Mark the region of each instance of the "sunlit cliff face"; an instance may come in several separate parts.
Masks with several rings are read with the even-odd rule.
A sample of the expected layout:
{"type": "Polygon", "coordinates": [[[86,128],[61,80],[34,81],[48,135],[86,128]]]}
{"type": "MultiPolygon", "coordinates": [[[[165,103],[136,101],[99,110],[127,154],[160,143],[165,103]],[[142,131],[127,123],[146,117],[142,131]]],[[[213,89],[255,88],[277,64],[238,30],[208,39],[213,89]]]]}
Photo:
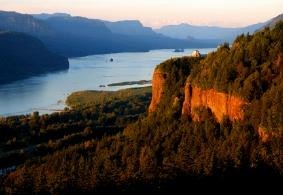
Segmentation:
{"type": "MultiPolygon", "coordinates": [[[[185,87],[185,98],[183,103],[182,114],[192,117],[193,120],[198,118],[194,112],[195,108],[201,107],[205,107],[210,109],[215,116],[217,121],[220,122],[225,115],[232,121],[241,120],[245,117],[244,116],[243,106],[247,104],[242,98],[238,97],[228,94],[217,91],[213,89],[203,89],[189,85],[191,83],[187,83],[185,87]]],[[[164,94],[165,88],[166,77],[166,73],[164,73],[157,69],[153,74],[152,85],[152,98],[151,103],[149,107],[149,112],[154,112],[157,108],[164,94]]]]}
{"type": "Polygon", "coordinates": [[[152,98],[151,103],[149,107],[149,112],[154,112],[157,108],[157,107],[161,100],[164,93],[165,84],[166,78],[166,74],[162,72],[159,70],[155,70],[153,75],[152,84],[152,98]]]}
{"type": "Polygon", "coordinates": [[[244,115],[243,106],[247,103],[239,97],[217,91],[213,89],[207,89],[205,90],[197,87],[193,87],[187,82],[185,89],[185,99],[183,105],[182,114],[187,115],[192,117],[192,119],[197,119],[196,113],[194,113],[194,109],[198,107],[205,107],[210,109],[215,116],[216,119],[219,123],[225,115],[232,121],[244,119],[244,115]]]}

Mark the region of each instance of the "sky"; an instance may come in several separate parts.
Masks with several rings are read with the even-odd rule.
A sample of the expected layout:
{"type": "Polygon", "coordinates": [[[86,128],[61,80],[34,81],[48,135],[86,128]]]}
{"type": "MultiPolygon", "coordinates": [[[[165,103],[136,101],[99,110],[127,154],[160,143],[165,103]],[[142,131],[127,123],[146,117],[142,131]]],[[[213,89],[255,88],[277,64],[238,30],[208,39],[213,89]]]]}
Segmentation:
{"type": "Polygon", "coordinates": [[[129,19],[136,19],[141,21],[144,25],[156,28],[164,25],[173,24],[187,23],[195,25],[221,26],[226,27],[238,27],[266,21],[271,18],[283,13],[283,0],[0,0],[0,10],[11,11],[15,11],[23,13],[51,13],[60,12],[69,13],[76,16],[83,16],[91,18],[102,19],[113,21],[129,19]]]}

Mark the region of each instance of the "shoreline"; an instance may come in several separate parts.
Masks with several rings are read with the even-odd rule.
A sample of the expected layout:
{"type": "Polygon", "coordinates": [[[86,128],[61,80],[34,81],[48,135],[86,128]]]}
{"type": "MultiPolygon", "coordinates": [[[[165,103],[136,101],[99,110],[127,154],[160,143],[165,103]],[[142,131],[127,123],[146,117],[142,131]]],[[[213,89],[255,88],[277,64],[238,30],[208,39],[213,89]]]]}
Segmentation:
{"type": "MultiPolygon", "coordinates": [[[[93,90],[116,91],[122,89],[137,87],[143,87],[151,85],[148,81],[151,79],[154,64],[158,64],[173,56],[179,57],[179,54],[175,53],[168,49],[159,49],[148,52],[138,52],[138,58],[134,55],[119,54],[95,55],[90,55],[93,57],[78,59],[69,58],[70,62],[70,69],[67,71],[59,71],[55,73],[46,74],[19,81],[17,81],[7,85],[0,85],[0,92],[2,97],[0,99],[0,106],[1,108],[0,117],[3,117],[29,114],[35,111],[39,111],[42,114],[49,114],[55,111],[60,111],[64,109],[64,103],[57,105],[58,100],[65,100],[70,93],[81,90],[93,90]],[[109,58],[115,59],[112,65],[104,60],[109,58]],[[82,78],[76,80],[74,85],[70,83],[70,78],[82,78]],[[112,75],[113,71],[117,71],[120,75],[114,76],[112,75]],[[105,78],[103,77],[109,75],[114,78],[105,78]],[[62,83],[63,87],[58,85],[58,83],[62,83]],[[151,60],[151,56],[155,56],[155,58],[151,60]],[[106,87],[98,87],[101,85],[106,87]]],[[[212,48],[208,50],[204,50],[204,53],[209,52],[214,49],[212,48]]],[[[191,50],[187,50],[189,55],[191,50]]],[[[180,57],[184,55],[182,53],[180,57]]]]}
{"type": "Polygon", "coordinates": [[[151,87],[151,85],[147,84],[141,84],[138,86],[131,86],[134,85],[138,85],[136,84],[131,84],[133,85],[120,85],[123,86],[129,86],[124,88],[116,90],[91,90],[75,91],[69,94],[68,95],[68,96],[63,99],[65,100],[57,100],[61,102],[56,104],[57,105],[50,105],[50,107],[40,108],[31,108],[30,110],[17,112],[18,113],[12,113],[0,114],[0,120],[3,119],[10,118],[8,117],[23,116],[31,116],[36,115],[37,112],[40,116],[47,114],[48,115],[55,113],[58,113],[66,111],[70,109],[71,109],[71,107],[67,105],[67,100],[72,94],[80,92],[80,93],[92,91],[93,92],[103,93],[108,92],[117,92],[130,89],[144,88],[151,87]],[[42,112],[42,111],[46,111],[47,112],[42,112]]]}

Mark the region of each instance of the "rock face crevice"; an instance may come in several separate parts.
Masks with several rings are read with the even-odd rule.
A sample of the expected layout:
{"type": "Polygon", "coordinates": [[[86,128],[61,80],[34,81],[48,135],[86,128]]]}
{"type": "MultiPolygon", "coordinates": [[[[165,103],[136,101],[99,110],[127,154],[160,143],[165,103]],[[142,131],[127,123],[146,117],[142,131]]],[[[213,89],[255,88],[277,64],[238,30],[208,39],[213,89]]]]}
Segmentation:
{"type": "Polygon", "coordinates": [[[188,82],[185,87],[185,99],[183,103],[182,114],[187,116],[191,116],[194,121],[195,116],[194,109],[200,107],[204,107],[208,108],[212,111],[215,116],[217,121],[220,122],[225,115],[232,121],[241,120],[244,118],[244,113],[243,106],[247,104],[242,98],[238,97],[225,93],[219,92],[214,89],[202,89],[198,87],[194,87],[188,82]]]}
{"type": "Polygon", "coordinates": [[[165,73],[160,70],[156,69],[154,72],[152,82],[152,99],[149,107],[149,111],[150,113],[155,111],[157,109],[158,105],[160,102],[163,96],[165,91],[166,73],[165,73]]]}

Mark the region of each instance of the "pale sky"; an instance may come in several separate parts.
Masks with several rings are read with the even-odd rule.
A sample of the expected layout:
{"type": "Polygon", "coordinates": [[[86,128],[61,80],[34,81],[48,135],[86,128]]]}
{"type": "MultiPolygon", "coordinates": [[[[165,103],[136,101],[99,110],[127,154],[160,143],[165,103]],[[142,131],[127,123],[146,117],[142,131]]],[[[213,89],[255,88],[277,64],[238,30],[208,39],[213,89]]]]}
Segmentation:
{"type": "Polygon", "coordinates": [[[46,13],[63,12],[86,17],[109,20],[113,21],[129,19],[136,19],[141,21],[144,25],[154,27],[159,27],[163,25],[170,24],[188,23],[196,25],[206,25],[213,26],[213,25],[229,27],[238,27],[265,21],[282,13],[283,13],[283,0],[0,0],[0,10],[11,11],[15,11],[23,13],[46,13]]]}

